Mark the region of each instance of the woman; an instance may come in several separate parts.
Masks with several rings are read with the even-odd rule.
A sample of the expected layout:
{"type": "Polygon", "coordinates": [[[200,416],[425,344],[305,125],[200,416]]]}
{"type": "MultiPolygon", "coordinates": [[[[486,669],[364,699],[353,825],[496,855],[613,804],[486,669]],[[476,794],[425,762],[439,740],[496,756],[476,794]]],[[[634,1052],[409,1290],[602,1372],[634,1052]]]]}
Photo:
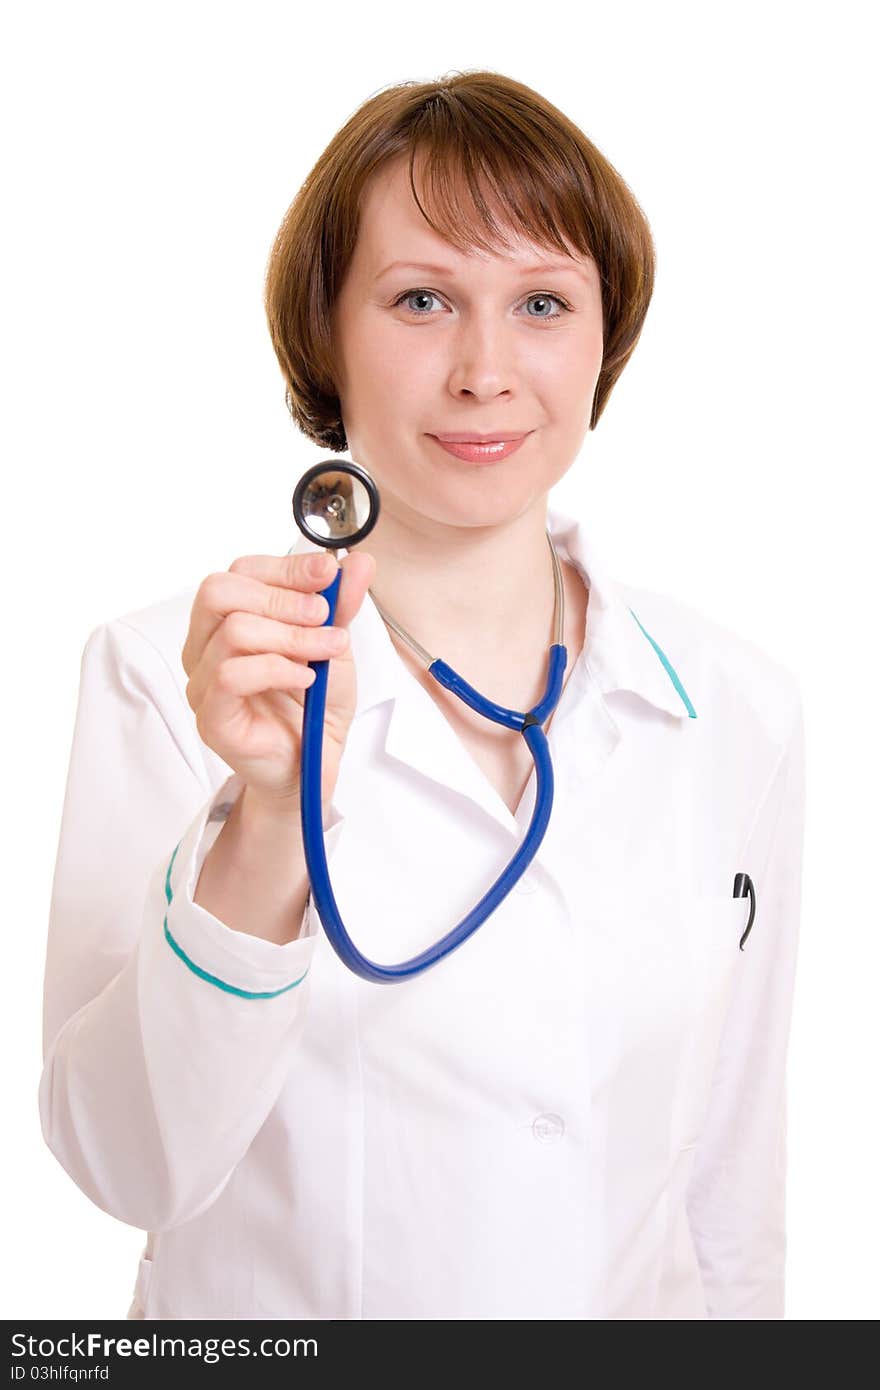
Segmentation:
{"type": "Polygon", "coordinates": [[[363,105],[330,143],[283,220],[268,268],[266,309],[294,420],[319,447],[350,452],[378,482],[384,507],[366,550],[345,555],[333,646],[323,599],[336,562],[313,574],[305,539],[285,557],[245,556],[192,590],[99,627],[87,642],[49,929],[40,1110],[46,1142],[81,1189],[105,1211],[148,1232],[130,1318],[782,1318],[784,1275],[785,1062],[796,958],[803,814],[803,716],[792,673],[693,609],[611,579],[582,523],[548,506],[548,492],[571,466],[636,344],[652,292],[653,248],[647,222],[624,181],[578,129],[532,89],[482,71],[384,90],[363,105]],[[521,842],[535,799],[535,777],[525,740],[473,713],[432,679],[387,617],[497,702],[526,711],[542,696],[555,616],[549,534],[562,567],[567,661],[563,694],[547,728],[556,781],[552,822],[528,873],[479,931],[435,968],[384,989],[350,974],[331,950],[310,900],[299,826],[299,735],[310,661],[331,658],[322,764],[326,844],[337,902],[359,948],[379,963],[401,962],[441,937],[483,894],[521,842]],[[750,902],[731,893],[742,870],[755,882],[758,917],[743,949],[750,902]]]}

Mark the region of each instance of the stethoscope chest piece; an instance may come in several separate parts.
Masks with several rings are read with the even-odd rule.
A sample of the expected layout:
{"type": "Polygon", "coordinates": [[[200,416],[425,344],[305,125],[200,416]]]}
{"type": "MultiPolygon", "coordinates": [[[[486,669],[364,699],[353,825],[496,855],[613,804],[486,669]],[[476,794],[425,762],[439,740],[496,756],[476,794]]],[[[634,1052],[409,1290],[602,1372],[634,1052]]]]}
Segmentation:
{"type": "Polygon", "coordinates": [[[361,542],[374,528],[380,512],[380,499],[376,483],[363,468],[349,461],[326,460],[309,468],[296,485],[292,501],[294,521],[306,538],[327,549],[349,548],[361,542]]]}

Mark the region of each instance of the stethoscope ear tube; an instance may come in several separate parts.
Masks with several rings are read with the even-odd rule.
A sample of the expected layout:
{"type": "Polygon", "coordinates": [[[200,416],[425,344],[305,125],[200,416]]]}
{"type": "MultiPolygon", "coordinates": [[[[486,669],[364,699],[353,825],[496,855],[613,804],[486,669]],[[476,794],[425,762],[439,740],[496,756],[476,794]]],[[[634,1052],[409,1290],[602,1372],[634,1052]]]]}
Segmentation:
{"type": "MultiPolygon", "coordinates": [[[[363,979],[379,983],[400,982],[424,971],[461,945],[491,914],[527,869],[544,838],[552,810],[554,779],[548,744],[542,726],[559,700],[567,657],[565,646],[555,644],[550,649],[548,682],[544,699],[525,716],[493,706],[504,715],[504,722],[520,729],[535,760],[537,784],[535,806],[526,836],[510,862],[479,902],[449,933],[433,946],[399,965],[384,966],[372,961],[358,951],[345,929],[331,886],[324,842],[322,795],[322,752],[329,660],[310,663],[316,678],[305,691],[301,759],[301,813],[304,850],[311,886],[312,897],[330,944],[345,965],[363,979]]],[[[323,593],[330,608],[324,625],[334,622],[341,570],[323,593]]],[[[491,716],[488,706],[480,711],[491,716]]],[[[479,700],[478,693],[468,689],[479,700]]]]}

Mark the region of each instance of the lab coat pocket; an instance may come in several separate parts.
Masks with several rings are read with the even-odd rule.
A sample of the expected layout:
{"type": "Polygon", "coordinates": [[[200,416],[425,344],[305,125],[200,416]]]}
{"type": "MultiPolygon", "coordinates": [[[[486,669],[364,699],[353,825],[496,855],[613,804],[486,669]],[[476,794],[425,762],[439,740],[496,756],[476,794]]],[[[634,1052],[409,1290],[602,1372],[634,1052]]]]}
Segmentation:
{"type": "Polygon", "coordinates": [[[682,1058],[673,1128],[675,1147],[681,1149],[695,1147],[705,1120],[723,1027],[744,962],[744,952],[740,950],[740,942],[748,922],[750,903],[748,898],[719,897],[713,895],[694,898],[689,908],[687,924],[691,967],[690,976],[689,1025],[682,1058]]]}

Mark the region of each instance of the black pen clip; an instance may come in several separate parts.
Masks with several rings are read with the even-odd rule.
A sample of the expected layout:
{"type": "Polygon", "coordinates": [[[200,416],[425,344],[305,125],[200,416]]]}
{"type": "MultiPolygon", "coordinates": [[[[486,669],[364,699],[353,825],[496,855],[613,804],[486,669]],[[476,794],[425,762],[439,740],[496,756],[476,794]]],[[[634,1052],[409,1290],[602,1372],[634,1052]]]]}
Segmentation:
{"type": "Polygon", "coordinates": [[[751,901],[749,919],[745,930],[740,940],[740,950],[744,949],[744,944],[752,928],[756,910],[756,895],[753,882],[749,874],[742,872],[735,875],[733,891],[733,898],[742,898],[748,890],[751,901]]]}

